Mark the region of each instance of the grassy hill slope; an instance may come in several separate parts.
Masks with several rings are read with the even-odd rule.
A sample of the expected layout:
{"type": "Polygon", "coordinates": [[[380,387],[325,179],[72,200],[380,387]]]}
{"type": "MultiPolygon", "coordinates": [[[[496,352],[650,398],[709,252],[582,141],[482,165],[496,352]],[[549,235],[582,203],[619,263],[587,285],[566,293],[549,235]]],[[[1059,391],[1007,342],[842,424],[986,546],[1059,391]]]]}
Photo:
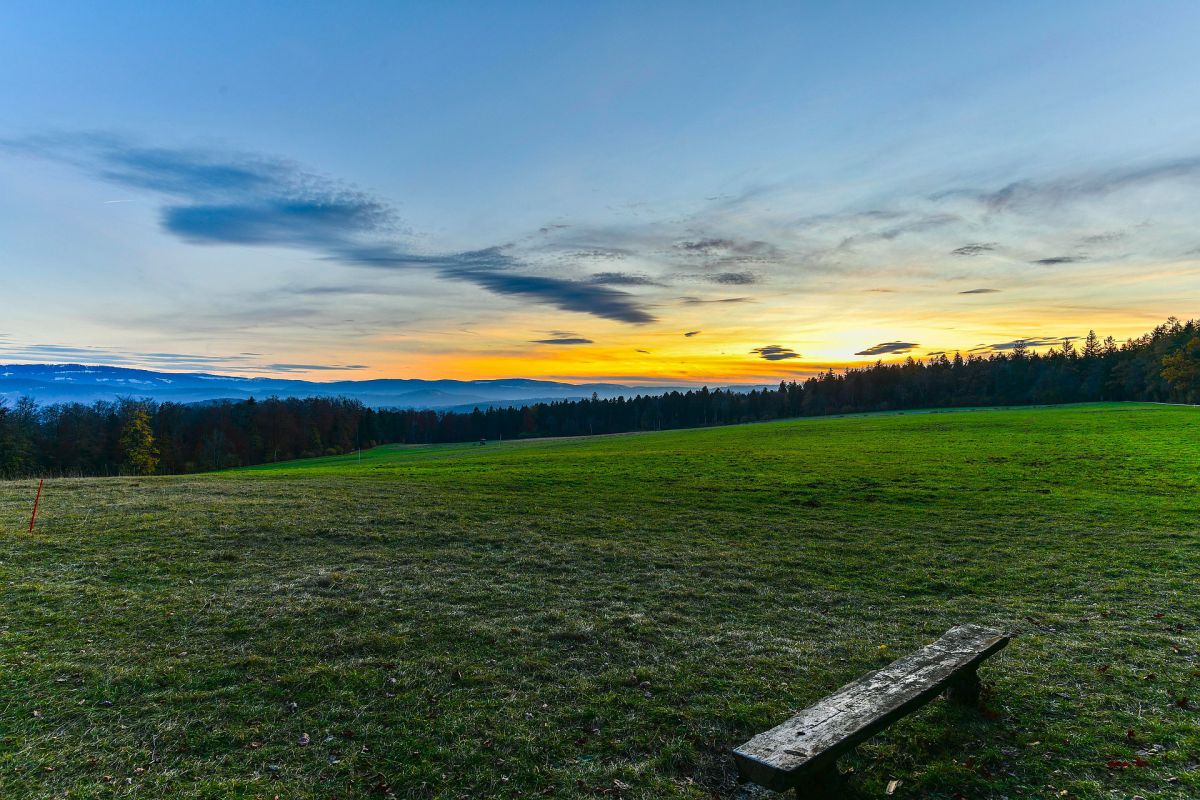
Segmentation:
{"type": "Polygon", "coordinates": [[[990,690],[984,714],[935,703],[858,750],[851,797],[879,797],[888,779],[903,779],[895,797],[1194,797],[1200,794],[1200,673],[1198,669],[1200,410],[1159,406],[1097,405],[1068,408],[859,416],[677,432],[475,446],[384,447],[362,454],[203,476],[48,482],[36,534],[24,533],[35,483],[0,482],[0,797],[595,797],[727,797],[735,793],[728,749],[839,686],[967,621],[1006,627],[1019,637],[981,673],[990,690]]]}

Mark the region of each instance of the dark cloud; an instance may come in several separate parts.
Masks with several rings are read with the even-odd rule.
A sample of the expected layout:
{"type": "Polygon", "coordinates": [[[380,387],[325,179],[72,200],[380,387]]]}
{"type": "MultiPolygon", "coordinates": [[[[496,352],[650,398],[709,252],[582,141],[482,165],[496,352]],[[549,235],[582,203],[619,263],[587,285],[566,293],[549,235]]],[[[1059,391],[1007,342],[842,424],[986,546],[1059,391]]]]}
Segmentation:
{"type": "Polygon", "coordinates": [[[1031,263],[1041,265],[1052,265],[1069,264],[1082,262],[1088,259],[1084,256],[1058,256],[1040,259],[1032,261],[1031,263]]]}
{"type": "Polygon", "coordinates": [[[754,348],[751,352],[759,355],[760,358],[770,361],[775,361],[792,359],[801,357],[800,354],[791,349],[776,345],[761,346],[763,347],[754,348]]]}
{"type": "Polygon", "coordinates": [[[992,288],[979,288],[970,290],[960,291],[959,294],[964,295],[986,294],[997,293],[1002,290],[992,288]]]}
{"type": "Polygon", "coordinates": [[[552,338],[536,340],[532,340],[532,343],[552,345],[579,345],[594,344],[593,340],[581,337],[566,337],[562,338],[552,338]]]}
{"type": "Polygon", "coordinates": [[[1078,336],[1065,336],[1059,337],[1043,336],[1012,340],[1008,342],[980,346],[972,349],[972,352],[983,350],[1002,351],[1011,350],[1021,346],[1032,348],[1061,345],[1065,341],[1073,341],[1082,338],[1078,336]]]}
{"type": "Polygon", "coordinates": [[[755,272],[745,271],[725,271],[723,272],[695,272],[675,273],[670,277],[688,281],[696,281],[715,284],[737,286],[758,284],[762,277],[755,272]]]}
{"type": "Polygon", "coordinates": [[[926,354],[926,357],[932,357],[946,355],[946,351],[934,351],[926,354]]]}
{"type": "Polygon", "coordinates": [[[602,272],[591,275],[588,279],[589,283],[605,285],[646,286],[660,286],[664,285],[646,276],[621,272],[602,272]]]}
{"type": "Polygon", "coordinates": [[[781,252],[776,246],[764,241],[756,240],[742,240],[727,238],[707,238],[696,240],[678,242],[673,246],[676,252],[688,257],[702,258],[709,266],[732,265],[746,263],[764,263],[776,261],[781,257],[781,252]]]}
{"type": "Polygon", "coordinates": [[[323,248],[360,234],[385,231],[391,220],[391,212],[379,203],[365,199],[315,197],[271,200],[237,204],[169,206],[162,210],[162,225],[169,232],[193,244],[233,244],[323,248]]]}
{"type": "Polygon", "coordinates": [[[580,281],[524,274],[515,271],[521,265],[501,247],[443,255],[425,255],[409,254],[387,245],[367,247],[354,247],[341,252],[337,258],[349,263],[384,268],[422,267],[436,270],[442,277],[471,282],[496,293],[525,297],[550,303],[565,310],[577,311],[624,322],[643,323],[654,321],[653,315],[641,308],[633,295],[597,284],[580,281]]]}
{"type": "Polygon", "coordinates": [[[310,297],[357,295],[369,295],[373,296],[390,295],[410,295],[410,290],[401,286],[394,286],[359,284],[345,284],[343,285],[323,285],[307,286],[289,285],[275,291],[292,295],[310,297]]]}
{"type": "Polygon", "coordinates": [[[616,261],[625,259],[630,255],[629,251],[617,248],[594,247],[565,253],[564,252],[563,257],[568,259],[580,261],[593,260],[599,260],[616,261]]]}
{"type": "Polygon", "coordinates": [[[1083,245],[1101,245],[1113,243],[1127,238],[1127,233],[1120,231],[1111,231],[1085,236],[1079,241],[1083,245]]]}
{"type": "Polygon", "coordinates": [[[626,293],[578,281],[497,271],[475,270],[460,270],[447,273],[500,294],[519,296],[550,303],[565,310],[587,313],[604,318],[636,324],[652,322],[655,318],[651,314],[639,307],[634,298],[626,293]]]}
{"type": "Polygon", "coordinates": [[[634,351],[643,354],[650,354],[650,351],[642,349],[637,349],[634,351]]]}
{"type": "Polygon", "coordinates": [[[692,241],[685,241],[675,244],[676,249],[684,252],[705,255],[709,255],[718,252],[723,252],[733,248],[735,244],[734,240],[726,239],[711,238],[692,241]]]}
{"type": "Polygon", "coordinates": [[[394,232],[396,219],[389,205],[354,188],[305,171],[294,163],[280,159],[241,153],[218,153],[196,149],[149,148],[107,133],[34,137],[0,142],[3,147],[73,164],[101,180],[134,189],[156,192],[170,198],[160,211],[164,229],[192,243],[262,245],[323,248],[362,235],[394,232]]]}
{"type": "Polygon", "coordinates": [[[855,355],[860,355],[871,356],[889,354],[900,354],[907,353],[920,346],[919,344],[907,342],[886,342],[878,344],[855,353],[855,355]]]}
{"type": "Polygon", "coordinates": [[[996,243],[973,243],[956,248],[951,251],[952,254],[962,256],[972,257],[996,250],[997,246],[996,243]]]}
{"type": "Polygon", "coordinates": [[[702,331],[696,330],[683,333],[684,337],[690,338],[699,335],[702,331]]]}
{"type": "Polygon", "coordinates": [[[750,302],[752,298],[746,297],[736,297],[712,299],[707,299],[689,296],[679,298],[681,302],[687,305],[718,304],[732,304],[750,302]]]}
{"type": "Polygon", "coordinates": [[[306,250],[321,257],[353,265],[397,269],[412,268],[433,270],[446,279],[471,283],[493,292],[551,304],[559,308],[630,323],[645,323],[655,319],[633,296],[596,283],[526,274],[527,267],[500,246],[467,252],[436,255],[413,254],[394,240],[398,225],[392,206],[357,189],[305,171],[291,162],[259,156],[185,149],[147,148],[114,136],[100,134],[0,140],[1,148],[70,163],[104,180],[127,187],[155,192],[167,198],[160,213],[164,230],[190,243],[287,247],[306,250]]]}
{"type": "Polygon", "coordinates": [[[753,273],[749,272],[722,272],[707,277],[711,282],[724,285],[751,285],[759,282],[759,277],[753,273]]]}
{"type": "Polygon", "coordinates": [[[219,158],[197,150],[155,148],[140,146],[122,137],[105,133],[92,132],[73,134],[49,134],[19,138],[0,139],[0,148],[70,164],[108,182],[170,195],[192,197],[268,191],[298,171],[295,165],[281,160],[238,154],[219,158]]]}

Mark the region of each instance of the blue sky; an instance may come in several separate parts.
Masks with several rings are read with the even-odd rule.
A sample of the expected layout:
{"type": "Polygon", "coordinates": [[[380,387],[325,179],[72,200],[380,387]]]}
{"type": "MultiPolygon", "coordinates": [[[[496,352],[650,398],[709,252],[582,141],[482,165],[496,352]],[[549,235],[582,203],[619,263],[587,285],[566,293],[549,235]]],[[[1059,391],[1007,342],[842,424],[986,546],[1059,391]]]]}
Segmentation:
{"type": "Polygon", "coordinates": [[[1199,4],[962,3],[249,4],[7,4],[0,14],[0,275],[4,280],[0,360],[121,361],[165,368],[269,373],[271,363],[324,366],[312,374],[424,377],[530,376],[684,380],[765,379],[873,359],[1099,332],[1131,336],[1172,313],[1187,317],[1200,277],[1195,226],[1200,179],[1199,4]]]}

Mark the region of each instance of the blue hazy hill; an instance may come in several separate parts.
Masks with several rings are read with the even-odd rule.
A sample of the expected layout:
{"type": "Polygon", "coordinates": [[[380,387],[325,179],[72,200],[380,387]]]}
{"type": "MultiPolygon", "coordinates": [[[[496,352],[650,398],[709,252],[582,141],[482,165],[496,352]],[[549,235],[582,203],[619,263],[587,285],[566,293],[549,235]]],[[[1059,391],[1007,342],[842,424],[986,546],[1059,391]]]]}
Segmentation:
{"type": "Polygon", "coordinates": [[[674,389],[687,390],[688,386],[632,386],[610,383],[570,383],[517,378],[484,380],[373,379],[322,382],[293,379],[229,376],[204,373],[171,373],[129,368],[72,364],[21,364],[0,366],[0,400],[14,401],[25,395],[42,404],[73,402],[86,403],[128,397],[187,403],[254,398],[339,396],[354,398],[369,406],[429,409],[461,409],[590,397],[594,393],[601,397],[659,394],[674,389]]]}

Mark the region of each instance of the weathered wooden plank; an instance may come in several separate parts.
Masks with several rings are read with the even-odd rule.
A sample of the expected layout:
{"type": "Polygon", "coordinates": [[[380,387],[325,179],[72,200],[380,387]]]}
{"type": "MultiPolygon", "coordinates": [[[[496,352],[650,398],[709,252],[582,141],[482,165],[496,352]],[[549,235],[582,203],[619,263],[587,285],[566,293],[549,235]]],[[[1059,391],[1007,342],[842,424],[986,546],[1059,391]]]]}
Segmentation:
{"type": "Polygon", "coordinates": [[[1008,644],[1007,635],[975,625],[963,625],[950,629],[941,639],[851,683],[782,724],[751,739],[733,752],[741,778],[780,792],[798,785],[809,775],[832,768],[838,756],[957,683],[970,684],[979,663],[1008,644]]]}

